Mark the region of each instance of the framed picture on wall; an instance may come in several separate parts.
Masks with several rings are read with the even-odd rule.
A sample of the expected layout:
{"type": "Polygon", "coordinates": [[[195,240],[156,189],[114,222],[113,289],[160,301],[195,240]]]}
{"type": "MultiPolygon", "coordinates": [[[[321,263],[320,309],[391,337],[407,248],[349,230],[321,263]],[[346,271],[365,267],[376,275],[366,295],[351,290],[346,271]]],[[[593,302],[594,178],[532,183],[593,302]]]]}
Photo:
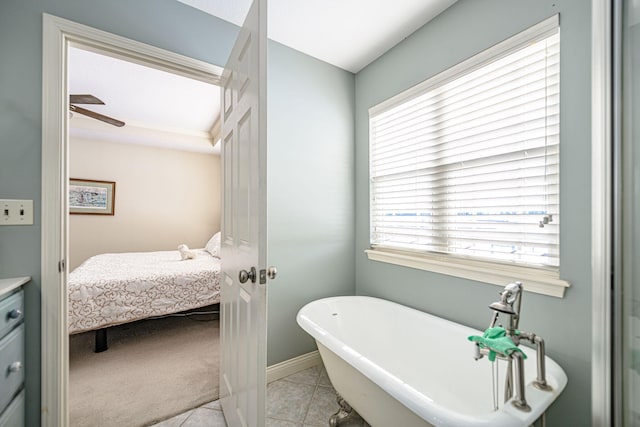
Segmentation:
{"type": "Polygon", "coordinates": [[[69,184],[69,214],[75,214],[98,215],[114,215],[115,211],[115,191],[116,183],[111,181],[105,181],[71,178],[69,184]]]}

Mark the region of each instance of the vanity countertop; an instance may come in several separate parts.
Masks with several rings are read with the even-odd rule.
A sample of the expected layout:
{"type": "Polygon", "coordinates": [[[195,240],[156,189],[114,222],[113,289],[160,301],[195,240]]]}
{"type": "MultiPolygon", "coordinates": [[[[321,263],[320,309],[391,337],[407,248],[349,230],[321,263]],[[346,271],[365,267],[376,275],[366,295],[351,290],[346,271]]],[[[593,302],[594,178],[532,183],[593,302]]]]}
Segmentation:
{"type": "Polygon", "coordinates": [[[29,275],[24,277],[0,279],[0,297],[10,292],[28,282],[32,279],[29,275]]]}

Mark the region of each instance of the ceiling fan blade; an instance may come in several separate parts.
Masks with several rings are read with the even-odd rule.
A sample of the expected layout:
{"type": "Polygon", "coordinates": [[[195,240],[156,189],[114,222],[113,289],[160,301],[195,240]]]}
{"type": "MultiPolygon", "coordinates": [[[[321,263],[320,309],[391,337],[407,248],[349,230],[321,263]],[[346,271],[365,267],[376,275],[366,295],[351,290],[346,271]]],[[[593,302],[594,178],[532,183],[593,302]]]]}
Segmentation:
{"type": "Polygon", "coordinates": [[[69,95],[71,104],[97,104],[104,105],[104,102],[96,97],[92,95],[88,94],[71,94],[73,95],[69,95]]]}
{"type": "Polygon", "coordinates": [[[82,114],[95,119],[105,122],[118,127],[121,127],[125,125],[125,123],[121,121],[102,114],[73,105],[70,105],[70,110],[77,113],[82,114]]]}

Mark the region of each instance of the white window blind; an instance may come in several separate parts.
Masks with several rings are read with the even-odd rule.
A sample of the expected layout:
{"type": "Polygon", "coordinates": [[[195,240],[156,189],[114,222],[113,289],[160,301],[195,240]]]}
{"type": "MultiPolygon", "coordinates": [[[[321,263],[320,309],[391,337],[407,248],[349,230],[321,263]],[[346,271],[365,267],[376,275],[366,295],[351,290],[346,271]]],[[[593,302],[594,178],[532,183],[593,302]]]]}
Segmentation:
{"type": "Polygon", "coordinates": [[[549,267],[559,267],[559,28],[555,17],[465,62],[370,110],[370,219],[372,247],[437,253],[488,260],[549,267]]]}

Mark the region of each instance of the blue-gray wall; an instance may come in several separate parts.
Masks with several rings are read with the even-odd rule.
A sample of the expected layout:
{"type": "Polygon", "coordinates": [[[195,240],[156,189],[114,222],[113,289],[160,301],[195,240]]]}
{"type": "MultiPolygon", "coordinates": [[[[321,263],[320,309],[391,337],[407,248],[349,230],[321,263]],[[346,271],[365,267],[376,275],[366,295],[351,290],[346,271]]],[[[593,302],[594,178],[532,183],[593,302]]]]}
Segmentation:
{"type": "Polygon", "coordinates": [[[356,294],[376,296],[399,302],[463,324],[482,329],[488,326],[490,315],[487,305],[497,299],[498,287],[443,275],[366,260],[365,250],[369,245],[368,108],[556,13],[560,13],[561,36],[561,276],[573,284],[563,299],[526,293],[523,300],[521,327],[541,335],[546,340],[549,353],[565,370],[569,379],[568,386],[552,408],[548,418],[550,426],[590,426],[591,287],[590,256],[590,2],[585,0],[461,0],[356,75],[356,294]]]}
{"type": "Polygon", "coordinates": [[[268,366],[314,350],[315,342],[296,324],[295,317],[298,310],[309,301],[331,295],[351,295],[355,293],[354,244],[354,75],[350,73],[270,41],[269,48],[268,93],[268,260],[280,270],[277,279],[269,283],[268,302],[268,366]]]}

